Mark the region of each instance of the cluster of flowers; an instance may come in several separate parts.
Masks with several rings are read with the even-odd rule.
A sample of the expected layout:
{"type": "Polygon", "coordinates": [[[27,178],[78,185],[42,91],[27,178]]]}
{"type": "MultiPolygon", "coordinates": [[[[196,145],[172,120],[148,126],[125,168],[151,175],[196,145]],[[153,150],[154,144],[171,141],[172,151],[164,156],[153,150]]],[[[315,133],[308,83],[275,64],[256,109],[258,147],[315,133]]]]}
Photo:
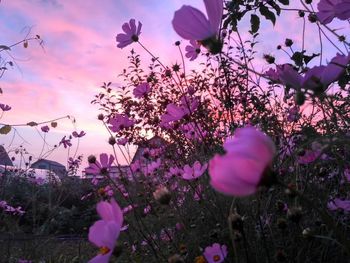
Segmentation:
{"type": "Polygon", "coordinates": [[[13,215],[17,215],[22,216],[25,212],[22,208],[21,206],[16,207],[16,208],[11,206],[5,201],[0,201],[0,208],[5,212],[13,215]]]}
{"type": "MultiPolygon", "coordinates": [[[[176,190],[180,197],[176,201],[176,205],[181,206],[183,202],[180,192],[188,192],[190,188],[182,187],[176,182],[169,183],[172,177],[177,176],[187,181],[192,181],[203,175],[208,170],[211,185],[213,189],[225,195],[237,197],[247,196],[256,193],[261,186],[268,186],[276,182],[272,167],[276,151],[276,145],[272,139],[258,128],[251,125],[243,125],[243,128],[237,128],[232,136],[228,136],[232,132],[226,133],[223,145],[224,153],[216,155],[210,159],[208,164],[195,160],[192,165],[187,164],[182,167],[169,165],[155,154],[153,159],[143,166],[144,162],[136,162],[131,165],[127,178],[133,180],[135,173],[141,172],[145,175],[155,174],[162,168],[166,175],[162,178],[152,178],[146,179],[159,187],[153,192],[153,197],[162,204],[168,204],[170,200],[170,190],[176,190]]],[[[197,9],[186,5],[176,12],[172,23],[175,31],[183,38],[190,41],[190,45],[186,47],[186,56],[191,60],[196,59],[202,45],[213,55],[221,52],[223,44],[220,33],[221,22],[223,13],[223,0],[204,0],[207,16],[197,9]]],[[[350,61],[350,55],[338,54],[325,66],[316,66],[301,73],[290,64],[278,65],[264,74],[266,78],[296,91],[312,91],[314,95],[318,95],[326,91],[328,87],[343,75],[350,61]]],[[[110,203],[104,202],[98,203],[97,210],[102,219],[94,224],[90,229],[89,240],[101,248],[100,254],[90,262],[104,262],[111,255],[122,226],[122,215],[134,209],[137,205],[128,206],[122,211],[113,199],[110,203]],[[108,227],[112,228],[109,233],[105,232],[108,227]],[[109,242],[99,242],[103,239],[109,242]],[[99,229],[98,236],[95,229],[99,229]]],[[[165,104],[165,112],[160,115],[159,127],[165,130],[176,130],[179,125],[186,138],[197,142],[202,140],[208,135],[199,124],[192,122],[181,124],[181,120],[187,118],[200,107],[200,97],[182,95],[178,103],[174,102],[165,104]]],[[[317,16],[322,23],[327,24],[335,17],[347,20],[350,16],[350,2],[343,0],[332,1],[320,0],[317,16]]],[[[137,28],[135,20],[131,20],[122,26],[124,33],[118,34],[116,38],[118,48],[123,48],[135,42],[139,42],[142,25],[139,21],[137,28]]],[[[107,119],[108,128],[115,133],[134,127],[137,123],[132,117],[125,114],[118,113],[107,119]]],[[[94,160],[85,171],[95,175],[108,175],[115,159],[112,155],[100,154],[100,161],[94,160]]],[[[223,262],[228,254],[226,245],[215,244],[205,249],[202,262],[223,262]]],[[[297,158],[297,164],[306,165],[315,161],[319,158],[327,159],[318,145],[313,145],[312,149],[306,151],[297,158]]],[[[133,88],[133,94],[136,99],[147,98],[153,89],[150,83],[142,82],[133,88]]],[[[332,199],[328,203],[328,210],[350,210],[350,201],[338,198],[332,199]]],[[[299,106],[295,105],[288,110],[287,121],[296,122],[300,119],[299,106]]],[[[193,186],[196,195],[195,199],[200,199],[201,191],[201,184],[193,186]]],[[[126,198],[129,194],[123,185],[117,186],[126,198]]],[[[283,156],[287,155],[292,151],[293,145],[289,145],[284,150],[283,156]]],[[[119,138],[118,145],[124,145],[128,142],[128,138],[119,138]]],[[[145,214],[150,213],[152,207],[148,205],[143,210],[145,214]]],[[[284,202],[283,211],[291,211],[284,202]]]]}

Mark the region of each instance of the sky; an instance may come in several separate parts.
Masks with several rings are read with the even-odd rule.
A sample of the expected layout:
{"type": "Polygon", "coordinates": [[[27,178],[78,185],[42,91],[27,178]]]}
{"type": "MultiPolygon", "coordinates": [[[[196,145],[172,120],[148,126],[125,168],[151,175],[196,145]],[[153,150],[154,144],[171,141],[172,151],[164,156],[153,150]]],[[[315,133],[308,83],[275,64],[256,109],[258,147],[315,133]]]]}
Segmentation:
{"type": "MultiPolygon", "coordinates": [[[[172,29],[171,22],[174,12],[184,4],[189,4],[204,11],[203,0],[60,0],[2,0],[0,4],[0,45],[10,45],[24,38],[30,28],[32,36],[38,34],[44,43],[42,48],[35,40],[30,42],[27,49],[20,45],[12,49],[15,65],[0,80],[0,86],[4,93],[0,97],[0,102],[11,106],[12,110],[5,113],[0,120],[0,123],[15,124],[46,121],[69,115],[73,117],[58,121],[58,127],[50,131],[44,139],[51,145],[58,144],[62,137],[75,130],[79,131],[83,130],[88,134],[81,139],[77,150],[77,140],[73,141],[73,146],[69,153],[61,146],[46,158],[66,164],[67,155],[84,154],[84,165],[89,154],[98,155],[103,152],[112,153],[108,142],[108,133],[97,119],[98,111],[97,106],[89,104],[104,82],[111,82],[117,87],[121,80],[117,76],[125,66],[130,49],[134,48],[138,53],[143,52],[137,44],[121,49],[116,47],[115,36],[120,33],[122,24],[133,18],[143,23],[140,41],[156,53],[166,65],[181,61],[173,43],[180,39],[172,29]],[[76,123],[71,122],[74,116],[76,123]]],[[[287,12],[283,19],[278,19],[274,28],[269,21],[263,22],[259,47],[261,57],[263,53],[275,53],[277,44],[282,44],[287,36],[300,43],[302,28],[302,20],[293,12],[287,12]]],[[[36,158],[41,155],[43,143],[43,133],[36,127],[19,127],[8,135],[0,137],[0,145],[11,151],[21,145],[36,158]]],[[[308,25],[307,30],[306,47],[317,52],[315,42],[319,34],[308,25]]],[[[333,48],[324,45],[325,54],[333,48]]],[[[260,58],[257,63],[267,67],[260,58]]],[[[243,29],[243,38],[248,35],[243,29]]],[[[119,162],[125,163],[122,157],[119,162]]]]}

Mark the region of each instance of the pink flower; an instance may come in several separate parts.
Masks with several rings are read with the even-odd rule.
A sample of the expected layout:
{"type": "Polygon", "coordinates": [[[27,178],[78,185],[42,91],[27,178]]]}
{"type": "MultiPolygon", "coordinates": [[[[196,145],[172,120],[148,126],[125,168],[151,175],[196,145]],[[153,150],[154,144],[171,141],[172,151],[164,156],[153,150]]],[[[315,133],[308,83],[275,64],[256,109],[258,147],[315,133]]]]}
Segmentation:
{"type": "Polygon", "coordinates": [[[196,161],[193,165],[193,167],[189,166],[190,165],[185,165],[183,169],[184,173],[182,174],[182,178],[185,180],[193,180],[199,177],[204,173],[207,168],[207,164],[204,164],[203,167],[199,161],[196,161]]]}
{"type": "Polygon", "coordinates": [[[87,134],[83,131],[82,131],[79,133],[78,133],[75,131],[72,133],[73,137],[78,138],[80,138],[86,135],[87,134]]]}
{"type": "Polygon", "coordinates": [[[288,64],[283,64],[285,65],[281,65],[277,66],[277,71],[279,78],[279,79],[284,85],[289,86],[293,89],[298,90],[301,88],[303,77],[295,70],[294,70],[292,66],[288,64]]]}
{"type": "Polygon", "coordinates": [[[265,171],[271,164],[275,153],[275,147],[273,141],[268,136],[252,127],[238,128],[234,137],[226,140],[224,147],[227,153],[224,156],[216,155],[210,160],[209,167],[209,174],[211,178],[211,186],[218,191],[228,195],[239,196],[244,196],[252,194],[255,192],[261,181],[265,171]]]}
{"type": "Polygon", "coordinates": [[[350,200],[342,200],[338,198],[335,199],[330,201],[327,206],[329,210],[333,210],[332,211],[340,209],[340,210],[349,211],[350,211],[350,200]]]}
{"type": "Polygon", "coordinates": [[[47,133],[50,129],[49,126],[46,125],[41,127],[42,132],[43,132],[47,133]]]}
{"type": "Polygon", "coordinates": [[[11,107],[8,105],[0,103],[0,109],[3,111],[7,111],[11,110],[11,107]]]}
{"type": "Polygon", "coordinates": [[[279,82],[280,80],[279,81],[279,76],[278,71],[271,68],[265,72],[264,75],[269,79],[274,82],[279,82]]]}
{"type": "Polygon", "coordinates": [[[217,243],[215,243],[211,246],[206,247],[204,252],[203,254],[206,259],[208,262],[209,263],[219,263],[224,262],[225,259],[228,253],[227,250],[227,246],[225,245],[221,245],[217,243]]]}
{"type": "Polygon", "coordinates": [[[135,96],[137,98],[141,98],[147,94],[151,91],[151,88],[147,82],[140,84],[133,90],[134,97],[135,96]]]}
{"type": "Polygon", "coordinates": [[[128,140],[127,138],[121,138],[117,140],[117,144],[120,145],[125,146],[127,144],[128,140]]]}
{"type": "Polygon", "coordinates": [[[318,18],[321,23],[326,24],[330,23],[336,16],[336,10],[335,8],[337,4],[341,2],[341,0],[322,0],[318,3],[317,7],[318,9],[317,16],[318,18]]]}
{"type": "Polygon", "coordinates": [[[98,255],[89,261],[91,263],[108,263],[109,259],[112,254],[118,237],[120,233],[123,220],[123,215],[121,210],[119,206],[112,198],[110,203],[103,201],[98,203],[97,208],[97,213],[101,216],[102,220],[96,221],[89,229],[89,241],[93,243],[100,248],[98,255]]]}
{"type": "Polygon", "coordinates": [[[118,114],[113,118],[108,121],[108,122],[111,126],[108,127],[114,132],[118,132],[123,129],[128,128],[134,125],[134,121],[130,119],[126,116],[124,115],[118,114]]]}
{"type": "Polygon", "coordinates": [[[298,163],[303,164],[308,164],[314,162],[320,156],[321,152],[318,150],[306,150],[304,155],[299,157],[298,159],[298,163]]]}
{"type": "Polygon", "coordinates": [[[336,5],[336,17],[342,20],[346,20],[350,18],[350,1],[348,0],[344,0],[342,1],[336,5]]]}
{"type": "Polygon", "coordinates": [[[121,33],[116,36],[116,41],[118,42],[117,47],[122,48],[123,48],[129,45],[134,42],[137,42],[141,33],[142,23],[140,22],[138,22],[138,26],[136,28],[136,24],[135,19],[130,19],[129,23],[124,23],[122,26],[124,33],[121,33]]]}
{"type": "Polygon", "coordinates": [[[350,182],[350,168],[346,168],[344,171],[344,175],[348,182],[350,182]]]}
{"type": "Polygon", "coordinates": [[[71,141],[69,140],[71,139],[66,139],[66,136],[64,136],[59,143],[59,145],[63,144],[64,148],[71,147],[72,145],[71,141]]]}
{"type": "Polygon", "coordinates": [[[90,163],[88,168],[85,169],[85,172],[89,174],[93,174],[96,175],[103,174],[101,175],[108,173],[115,159],[113,155],[108,156],[106,153],[102,153],[104,154],[100,154],[100,162],[96,161],[94,162],[96,163],[90,163]]]}
{"type": "Polygon", "coordinates": [[[167,108],[167,113],[162,115],[161,118],[162,123],[168,123],[174,121],[180,120],[186,113],[186,112],[183,108],[176,105],[172,103],[171,103],[167,105],[166,110],[167,108]]]}
{"type": "Polygon", "coordinates": [[[190,40],[190,45],[187,45],[185,48],[186,52],[185,56],[191,60],[189,61],[192,61],[196,59],[200,53],[201,52],[200,48],[200,44],[196,41],[194,40],[190,40]]]}
{"type": "Polygon", "coordinates": [[[144,211],[143,209],[144,214],[148,214],[151,210],[151,206],[149,205],[147,205],[144,209],[144,211]]]}
{"type": "Polygon", "coordinates": [[[223,13],[223,0],[204,0],[204,2],[208,16],[208,20],[202,12],[197,9],[187,5],[183,5],[180,9],[175,12],[172,22],[174,30],[183,38],[189,40],[203,40],[217,36],[219,32],[222,17],[223,13]]]}
{"type": "Polygon", "coordinates": [[[191,122],[187,124],[186,124],[181,127],[181,130],[185,133],[185,137],[191,140],[203,140],[201,139],[207,136],[207,132],[204,130],[202,128],[200,124],[196,124],[192,122],[191,122]]]}
{"type": "Polygon", "coordinates": [[[289,122],[293,122],[297,121],[300,117],[299,111],[300,107],[296,106],[292,106],[294,107],[289,108],[287,112],[288,113],[287,118],[287,119],[289,122]]]}
{"type": "Polygon", "coordinates": [[[315,94],[325,91],[331,83],[336,82],[344,72],[347,65],[350,61],[350,54],[346,55],[337,54],[330,62],[327,66],[316,66],[310,69],[302,76],[288,64],[277,66],[277,70],[278,78],[283,84],[292,88],[292,89],[299,90],[302,88],[308,90],[313,90],[315,94]]]}
{"type": "Polygon", "coordinates": [[[318,9],[317,16],[320,22],[324,24],[328,24],[329,23],[336,17],[342,20],[347,20],[350,16],[350,1],[348,0],[321,0],[318,4],[318,9]]]}

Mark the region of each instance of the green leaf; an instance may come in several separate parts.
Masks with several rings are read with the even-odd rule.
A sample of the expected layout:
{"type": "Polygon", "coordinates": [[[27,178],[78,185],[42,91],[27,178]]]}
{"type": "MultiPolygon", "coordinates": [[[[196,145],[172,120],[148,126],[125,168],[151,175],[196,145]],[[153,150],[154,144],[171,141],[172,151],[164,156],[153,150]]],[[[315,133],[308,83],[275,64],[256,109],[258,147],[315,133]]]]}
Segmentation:
{"type": "Polygon", "coordinates": [[[263,15],[266,19],[270,20],[273,24],[274,25],[275,25],[276,19],[276,17],[274,13],[269,10],[266,6],[260,6],[259,10],[262,16],[263,15]]]}
{"type": "Polygon", "coordinates": [[[9,125],[5,125],[1,127],[0,130],[0,134],[6,135],[7,134],[11,131],[11,126],[9,125]]]}
{"type": "Polygon", "coordinates": [[[278,0],[279,2],[285,5],[289,5],[289,0],[278,0]]]}
{"type": "Polygon", "coordinates": [[[252,13],[250,21],[251,25],[251,31],[253,34],[257,32],[259,30],[260,24],[260,19],[257,15],[253,14],[252,13]]]}

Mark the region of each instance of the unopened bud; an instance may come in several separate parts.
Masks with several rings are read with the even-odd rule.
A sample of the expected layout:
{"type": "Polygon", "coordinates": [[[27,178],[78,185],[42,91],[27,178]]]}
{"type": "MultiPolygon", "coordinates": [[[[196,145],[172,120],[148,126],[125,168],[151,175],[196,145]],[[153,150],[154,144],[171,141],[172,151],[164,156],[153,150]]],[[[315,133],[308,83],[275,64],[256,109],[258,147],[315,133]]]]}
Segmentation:
{"type": "Polygon", "coordinates": [[[88,161],[90,164],[95,163],[96,163],[96,157],[94,155],[90,155],[89,157],[88,155],[88,161]]]}
{"type": "Polygon", "coordinates": [[[153,194],[154,198],[161,204],[167,205],[169,204],[171,199],[171,195],[167,187],[161,186],[163,187],[158,188],[153,194]]]}

